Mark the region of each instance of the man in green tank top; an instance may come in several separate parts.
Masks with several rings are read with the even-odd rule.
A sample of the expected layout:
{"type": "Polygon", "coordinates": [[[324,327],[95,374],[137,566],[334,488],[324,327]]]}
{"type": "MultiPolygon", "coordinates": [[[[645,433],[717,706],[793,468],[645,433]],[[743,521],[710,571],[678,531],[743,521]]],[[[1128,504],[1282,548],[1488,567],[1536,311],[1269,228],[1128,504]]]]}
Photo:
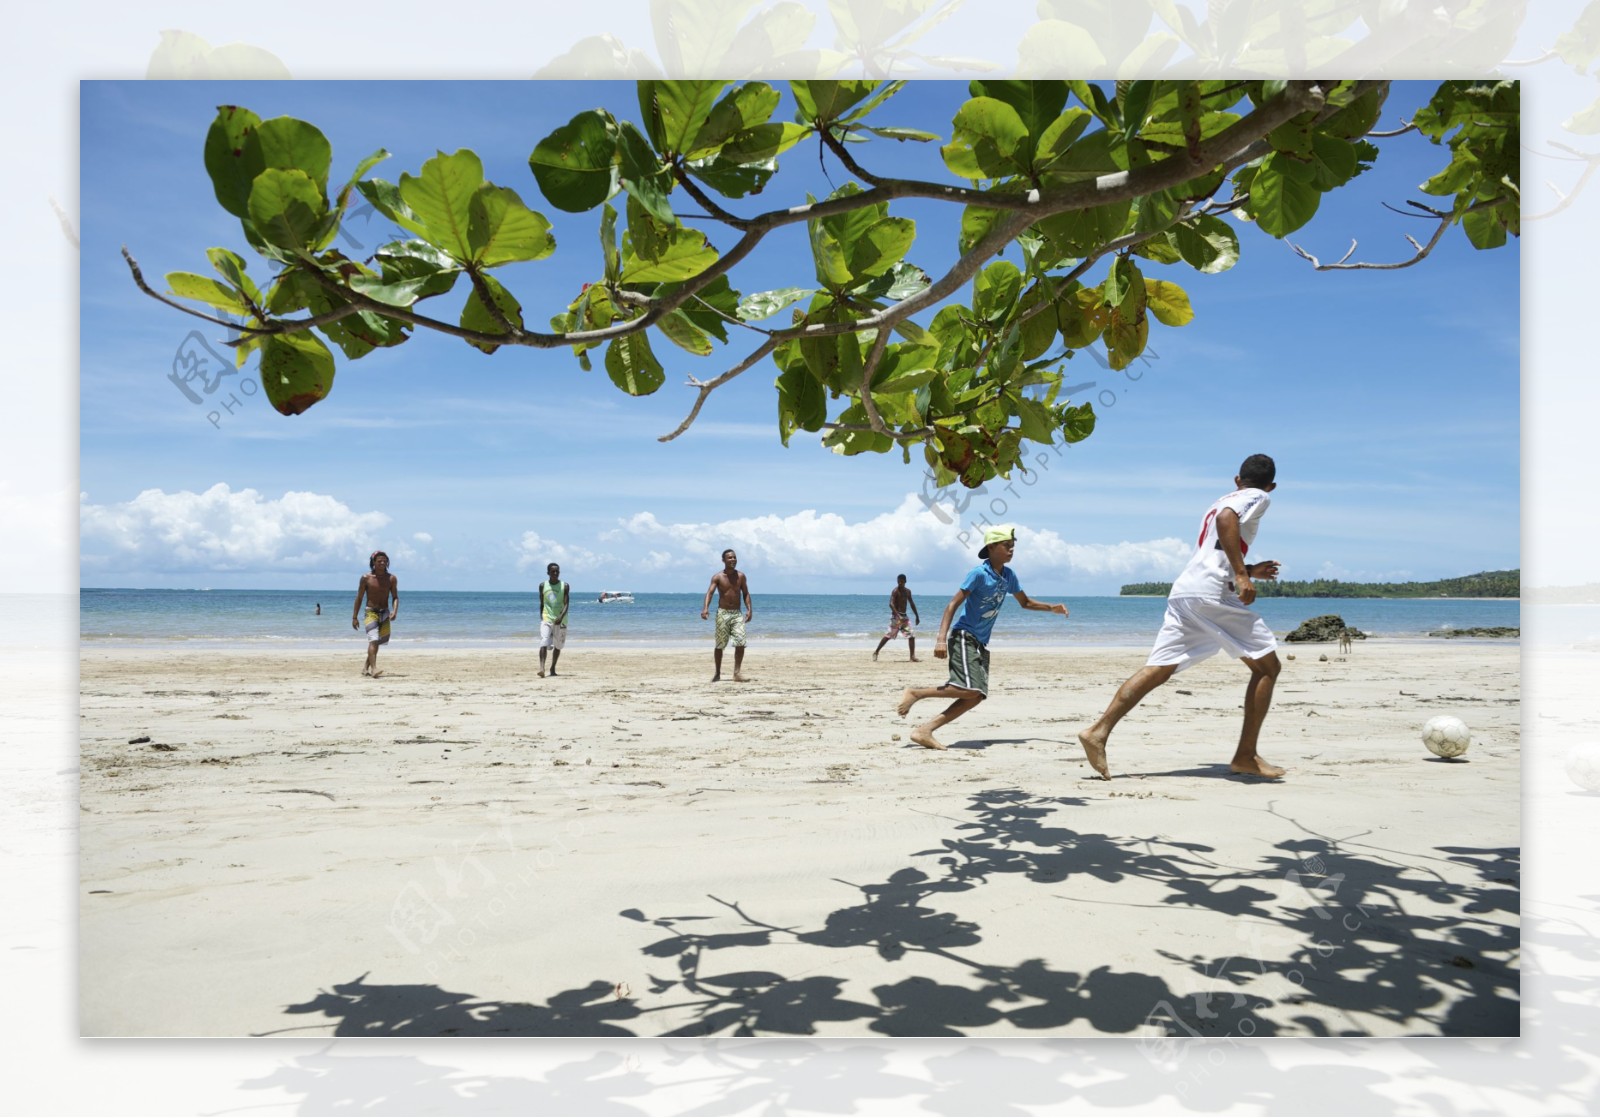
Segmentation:
{"type": "Polygon", "coordinates": [[[539,678],[546,677],[545,666],[547,651],[550,655],[549,676],[557,676],[556,667],[565,640],[567,615],[570,602],[570,586],[560,579],[559,564],[551,563],[547,567],[547,579],[539,584],[540,613],[539,678]]]}

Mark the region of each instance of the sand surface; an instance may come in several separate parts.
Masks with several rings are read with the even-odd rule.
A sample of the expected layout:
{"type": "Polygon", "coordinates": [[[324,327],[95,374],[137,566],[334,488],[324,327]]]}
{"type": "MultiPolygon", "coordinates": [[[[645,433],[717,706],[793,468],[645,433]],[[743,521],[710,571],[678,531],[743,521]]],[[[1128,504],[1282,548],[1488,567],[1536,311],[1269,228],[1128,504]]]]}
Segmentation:
{"type": "Polygon", "coordinates": [[[1138,1036],[1160,1062],[1166,1035],[1515,1035],[1519,1024],[1519,656],[1514,642],[1361,643],[1345,658],[1330,645],[1292,647],[1262,739],[1262,755],[1290,771],[1272,784],[1228,774],[1246,672],[1219,658],[1178,675],[1130,716],[1111,741],[1112,782],[1094,780],[1074,739],[1144,656],[1140,650],[995,649],[991,699],[942,732],[946,753],[914,747],[893,708],[903,686],[942,683],[942,664],[905,662],[905,650],[750,648],[746,683],[709,685],[710,649],[568,648],[558,678],[539,680],[532,651],[419,650],[398,641],[381,654],[382,680],[360,677],[361,651],[268,653],[89,647],[81,655],[80,1026],[84,1035],[577,1035],[1138,1036]],[[1476,735],[1464,761],[1437,761],[1419,743],[1420,724],[1438,712],[1460,715],[1476,735]]]}

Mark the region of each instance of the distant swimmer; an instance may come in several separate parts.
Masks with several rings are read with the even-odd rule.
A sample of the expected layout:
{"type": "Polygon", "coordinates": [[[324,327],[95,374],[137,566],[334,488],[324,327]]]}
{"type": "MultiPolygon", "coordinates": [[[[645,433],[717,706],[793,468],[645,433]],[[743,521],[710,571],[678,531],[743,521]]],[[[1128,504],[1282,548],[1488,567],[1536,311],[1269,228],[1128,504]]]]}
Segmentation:
{"type": "Polygon", "coordinates": [[[322,611],[321,610],[320,603],[316,603],[315,615],[320,616],[322,611]]]}
{"type": "Polygon", "coordinates": [[[888,628],[873,654],[874,661],[878,660],[878,655],[888,641],[904,633],[908,640],[910,662],[919,662],[915,654],[915,634],[907,614],[908,609],[920,626],[920,616],[907,582],[907,576],[901,573],[897,578],[897,584],[892,590],[890,596],[890,618],[888,628]]]}
{"type": "Polygon", "coordinates": [[[950,659],[949,682],[933,688],[905,688],[896,712],[905,717],[915,703],[928,698],[951,698],[955,699],[943,712],[911,731],[910,740],[928,749],[941,750],[946,748],[932,733],[978,705],[987,697],[990,660],[988,644],[997,617],[1008,595],[1014,596],[1023,609],[1052,612],[1068,617],[1067,606],[1033,600],[1024,592],[1014,571],[1008,565],[1016,548],[1016,529],[1007,525],[987,529],[978,555],[982,563],[970,570],[944,610],[935,643],[934,658],[950,659]]]}
{"type": "Polygon", "coordinates": [[[1236,490],[1221,497],[1207,510],[1199,527],[1196,550],[1172,586],[1163,622],[1146,665],[1123,683],[1100,718],[1077,736],[1090,764],[1103,779],[1111,780],[1106,753],[1109,735],[1121,719],[1148,694],[1175,674],[1220,652],[1239,658],[1251,672],[1245,691],[1243,725],[1230,768],[1233,773],[1280,779],[1286,771],[1263,760],[1257,752],[1259,732],[1269,708],[1280,667],[1274,635],[1257,613],[1247,607],[1257,598],[1252,579],[1276,580],[1281,565],[1274,559],[1247,564],[1244,558],[1254,540],[1276,484],[1274,459],[1262,453],[1245,458],[1234,480],[1236,490]]]}
{"type": "Polygon", "coordinates": [[[720,681],[724,647],[731,642],[735,648],[734,681],[745,682],[741,672],[746,642],[745,625],[753,618],[753,602],[749,592],[745,574],[737,570],[737,555],[731,547],[722,553],[724,568],[712,576],[703,604],[701,620],[708,619],[712,596],[717,595],[718,605],[715,623],[714,672],[711,682],[720,681]],[[741,600],[745,609],[740,611],[741,600]]]}
{"type": "Polygon", "coordinates": [[[353,608],[352,627],[358,629],[365,627],[369,642],[363,675],[378,679],[383,673],[375,668],[379,646],[390,641],[392,623],[398,616],[399,595],[397,577],[389,572],[389,556],[379,549],[369,556],[369,573],[360,578],[353,608]],[[363,597],[366,604],[364,620],[362,616],[363,597]]]}

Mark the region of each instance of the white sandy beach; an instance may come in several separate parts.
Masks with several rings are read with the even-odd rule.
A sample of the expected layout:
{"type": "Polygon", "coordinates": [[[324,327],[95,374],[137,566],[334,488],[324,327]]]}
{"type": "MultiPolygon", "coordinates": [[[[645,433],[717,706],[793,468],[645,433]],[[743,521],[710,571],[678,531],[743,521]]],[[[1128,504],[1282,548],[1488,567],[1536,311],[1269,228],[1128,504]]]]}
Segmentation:
{"type": "Polygon", "coordinates": [[[1177,676],[1129,717],[1111,741],[1112,783],[1093,780],[1074,738],[1143,658],[1141,650],[995,650],[992,699],[942,732],[948,753],[913,747],[893,709],[902,687],[942,682],[941,662],[905,663],[905,649],[782,649],[752,644],[745,683],[709,685],[710,649],[568,648],[558,678],[538,680],[533,650],[422,651],[398,641],[381,654],[382,680],[360,677],[361,651],[263,653],[87,646],[81,657],[80,1022],[84,1035],[1118,1035],[1377,1035],[1510,1035],[1519,1029],[1519,655],[1515,643],[1361,643],[1345,658],[1330,645],[1291,647],[1261,748],[1289,777],[1269,784],[1227,774],[1246,672],[1219,658],[1177,676]],[[1460,715],[1476,735],[1464,762],[1431,759],[1417,733],[1436,713],[1460,715]]]}

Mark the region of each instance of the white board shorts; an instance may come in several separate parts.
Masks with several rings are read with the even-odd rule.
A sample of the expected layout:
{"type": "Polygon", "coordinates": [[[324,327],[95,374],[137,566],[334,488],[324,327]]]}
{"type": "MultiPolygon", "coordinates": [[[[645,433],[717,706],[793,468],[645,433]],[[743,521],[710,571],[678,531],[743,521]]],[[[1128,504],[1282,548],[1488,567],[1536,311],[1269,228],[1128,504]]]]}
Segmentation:
{"type": "Polygon", "coordinates": [[[563,650],[566,634],[566,626],[547,621],[541,620],[540,629],[540,648],[552,648],[556,650],[563,650]]]}
{"type": "Polygon", "coordinates": [[[1176,666],[1179,672],[1222,651],[1235,658],[1256,659],[1276,650],[1276,639],[1259,615],[1243,605],[1200,598],[1185,597],[1168,600],[1162,627],[1157,636],[1146,666],[1176,666]]]}

